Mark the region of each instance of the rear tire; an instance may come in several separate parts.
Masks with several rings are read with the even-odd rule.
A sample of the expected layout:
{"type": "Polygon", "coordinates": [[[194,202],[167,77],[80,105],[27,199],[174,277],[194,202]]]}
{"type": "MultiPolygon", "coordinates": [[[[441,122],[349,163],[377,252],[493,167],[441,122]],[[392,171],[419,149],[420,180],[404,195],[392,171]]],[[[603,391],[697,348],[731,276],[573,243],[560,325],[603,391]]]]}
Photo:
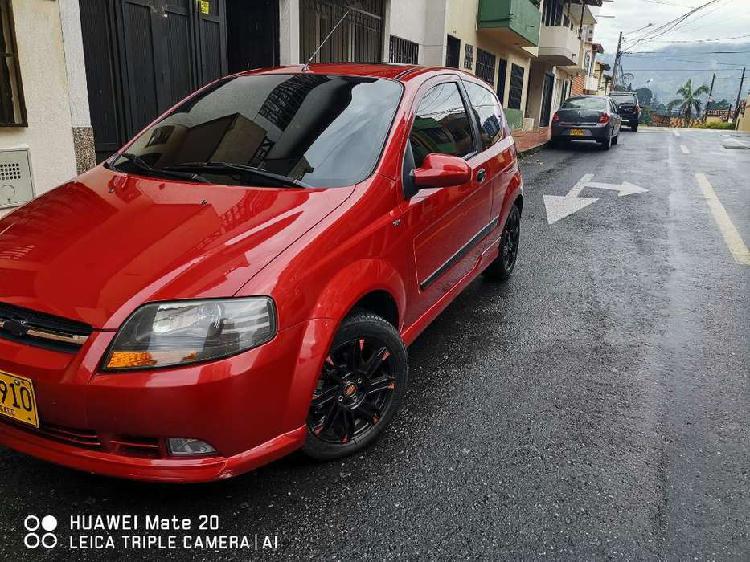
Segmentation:
{"type": "Polygon", "coordinates": [[[619,141],[619,132],[618,135],[614,136],[612,139],[612,145],[617,145],[619,141]]]}
{"type": "Polygon", "coordinates": [[[402,403],[408,381],[408,358],[405,346],[394,326],[379,316],[368,312],[356,311],[343,321],[334,339],[312,399],[307,421],[307,438],[302,450],[309,457],[319,460],[332,460],[353,454],[372,444],[389,424],[402,403]]]}
{"type": "Polygon", "coordinates": [[[518,205],[514,204],[510,211],[504,227],[500,242],[500,250],[498,256],[484,272],[485,277],[492,280],[503,282],[510,278],[512,274],[517,260],[520,237],[520,225],[521,213],[518,205]]]}
{"type": "Polygon", "coordinates": [[[601,145],[604,151],[610,150],[612,143],[613,139],[611,133],[610,133],[605,140],[601,141],[601,145]]]}

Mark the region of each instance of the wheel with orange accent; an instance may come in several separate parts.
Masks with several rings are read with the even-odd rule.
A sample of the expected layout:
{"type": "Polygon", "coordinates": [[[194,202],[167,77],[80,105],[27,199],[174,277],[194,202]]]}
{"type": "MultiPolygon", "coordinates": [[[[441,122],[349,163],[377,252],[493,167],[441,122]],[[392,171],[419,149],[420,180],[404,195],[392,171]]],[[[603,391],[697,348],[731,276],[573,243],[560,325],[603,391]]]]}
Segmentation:
{"type": "Polygon", "coordinates": [[[355,453],[371,444],[389,424],[402,402],[408,381],[408,361],[406,349],[395,327],[383,318],[368,312],[355,312],[342,323],[324,363],[321,375],[313,395],[307,421],[307,438],[302,451],[310,457],[321,460],[335,459],[355,453]]]}
{"type": "Polygon", "coordinates": [[[520,238],[520,231],[521,211],[519,206],[516,202],[512,207],[506,220],[500,242],[499,255],[487,268],[484,273],[486,278],[496,281],[506,281],[512,274],[517,260],[520,238]]]}

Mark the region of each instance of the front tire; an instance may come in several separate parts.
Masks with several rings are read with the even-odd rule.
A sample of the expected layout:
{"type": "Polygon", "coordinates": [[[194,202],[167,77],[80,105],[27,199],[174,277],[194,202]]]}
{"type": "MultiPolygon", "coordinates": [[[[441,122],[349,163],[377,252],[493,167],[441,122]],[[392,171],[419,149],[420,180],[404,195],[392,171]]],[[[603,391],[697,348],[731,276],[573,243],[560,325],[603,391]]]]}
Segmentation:
{"type": "Polygon", "coordinates": [[[403,400],[408,381],[408,363],[407,352],[396,328],[384,319],[372,313],[359,311],[352,314],[342,323],[325,360],[320,378],[312,399],[307,421],[307,438],[302,450],[307,455],[318,460],[336,459],[356,453],[372,443],[391,421],[403,400]]]}
{"type": "Polygon", "coordinates": [[[520,224],[521,214],[519,206],[514,204],[509,213],[501,238],[499,255],[484,272],[485,276],[491,280],[500,281],[505,281],[511,277],[517,260],[520,237],[520,224]]]}

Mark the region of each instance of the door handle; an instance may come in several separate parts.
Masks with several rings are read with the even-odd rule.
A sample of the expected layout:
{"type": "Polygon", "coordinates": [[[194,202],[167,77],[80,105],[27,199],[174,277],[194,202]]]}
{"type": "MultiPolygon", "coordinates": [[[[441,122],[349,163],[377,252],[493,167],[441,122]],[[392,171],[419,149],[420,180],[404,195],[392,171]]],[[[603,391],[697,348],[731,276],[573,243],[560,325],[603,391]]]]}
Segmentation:
{"type": "Polygon", "coordinates": [[[480,183],[484,182],[486,178],[486,171],[483,167],[483,169],[480,169],[477,173],[477,181],[480,183]]]}

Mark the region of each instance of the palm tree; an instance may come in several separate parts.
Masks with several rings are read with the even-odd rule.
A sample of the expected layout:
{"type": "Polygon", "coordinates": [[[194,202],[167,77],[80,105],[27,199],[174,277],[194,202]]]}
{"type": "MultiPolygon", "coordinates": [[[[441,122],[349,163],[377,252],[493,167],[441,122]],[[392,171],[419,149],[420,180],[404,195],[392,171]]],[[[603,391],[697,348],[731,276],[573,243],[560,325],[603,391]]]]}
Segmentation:
{"type": "Polygon", "coordinates": [[[670,112],[676,107],[679,107],[679,115],[683,117],[688,124],[692,121],[693,111],[696,115],[700,115],[701,105],[700,96],[709,92],[709,88],[704,84],[693,91],[692,81],[690,78],[683,86],[679,88],[676,93],[682,98],[673,100],[667,106],[670,112]]]}

